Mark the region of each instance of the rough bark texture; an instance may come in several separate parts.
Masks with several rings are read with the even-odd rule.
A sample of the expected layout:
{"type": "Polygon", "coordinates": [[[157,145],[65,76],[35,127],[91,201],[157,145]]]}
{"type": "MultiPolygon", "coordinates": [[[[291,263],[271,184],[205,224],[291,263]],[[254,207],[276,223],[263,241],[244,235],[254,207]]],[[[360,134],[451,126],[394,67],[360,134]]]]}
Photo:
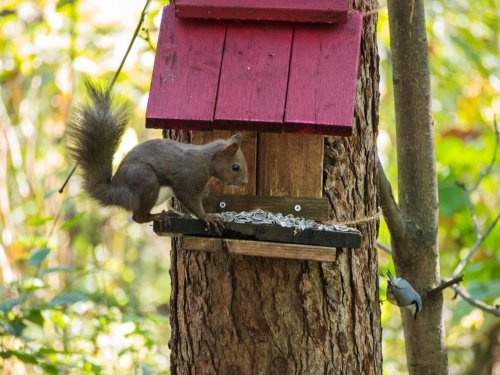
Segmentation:
{"type": "Polygon", "coordinates": [[[399,207],[399,211],[390,200],[389,193],[384,195],[389,199],[383,199],[384,213],[388,215],[389,228],[391,232],[395,265],[398,276],[407,279],[423,297],[423,309],[415,321],[406,308],[403,314],[403,321],[409,374],[447,374],[447,360],[442,312],[443,299],[441,293],[429,297],[426,292],[440,283],[439,264],[439,254],[437,246],[438,206],[432,113],[431,108],[430,80],[424,8],[423,0],[402,1],[388,0],[389,12],[397,136],[399,207]]]}
{"type": "MultiPolygon", "coordinates": [[[[377,256],[375,248],[377,221],[358,224],[363,236],[361,248],[355,250],[339,249],[335,262],[328,263],[233,256],[226,253],[208,253],[183,251],[181,242],[175,240],[171,255],[172,296],[171,301],[171,374],[382,374],[380,311],[378,295],[377,256]]],[[[376,188],[376,138],[378,119],[378,61],[375,30],[375,16],[365,19],[364,26],[353,135],[349,138],[325,138],[323,191],[332,204],[332,219],[342,222],[373,216],[377,211],[376,188]]],[[[364,1],[355,7],[369,10],[375,8],[377,3],[364,1]]]]}

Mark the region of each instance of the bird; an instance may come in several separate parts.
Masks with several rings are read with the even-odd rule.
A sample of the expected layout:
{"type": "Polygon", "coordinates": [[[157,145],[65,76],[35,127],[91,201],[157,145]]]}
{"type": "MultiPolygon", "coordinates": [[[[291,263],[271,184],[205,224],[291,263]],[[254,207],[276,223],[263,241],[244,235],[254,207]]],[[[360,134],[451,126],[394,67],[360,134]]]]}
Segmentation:
{"type": "Polygon", "coordinates": [[[408,281],[399,277],[395,279],[389,270],[386,274],[389,278],[387,286],[387,298],[389,302],[397,306],[407,308],[411,310],[415,320],[417,318],[417,314],[421,311],[422,307],[422,301],[421,297],[415,290],[408,281]]]}

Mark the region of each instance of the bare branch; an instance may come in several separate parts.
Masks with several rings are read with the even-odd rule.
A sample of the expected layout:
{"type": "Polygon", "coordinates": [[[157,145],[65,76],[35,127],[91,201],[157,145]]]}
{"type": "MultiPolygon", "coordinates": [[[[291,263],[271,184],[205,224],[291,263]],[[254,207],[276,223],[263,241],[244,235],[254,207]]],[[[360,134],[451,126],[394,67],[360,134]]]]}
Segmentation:
{"type": "Polygon", "coordinates": [[[495,316],[500,316],[500,307],[496,306],[492,306],[488,305],[481,301],[476,299],[472,296],[464,289],[457,285],[452,285],[453,290],[459,295],[466,301],[470,304],[484,311],[494,315],[495,316]]]}
{"type": "Polygon", "coordinates": [[[393,238],[402,238],[405,234],[405,229],[403,224],[403,220],[393,194],[391,186],[384,171],[383,166],[378,158],[378,190],[381,203],[381,207],[390,232],[393,238]]]}
{"type": "Polygon", "coordinates": [[[474,230],[476,235],[476,239],[480,237],[480,230],[478,221],[474,206],[471,197],[472,190],[467,188],[464,183],[458,181],[457,180],[456,185],[465,191],[466,197],[467,205],[471,214],[471,218],[474,226],[474,230]]]}
{"type": "Polygon", "coordinates": [[[495,116],[494,120],[495,144],[493,154],[490,162],[486,169],[482,171],[478,179],[470,189],[463,182],[457,182],[457,185],[463,189],[466,194],[468,207],[470,212],[473,223],[476,236],[476,242],[457,266],[453,272],[451,277],[455,277],[462,273],[468,263],[474,254],[479,248],[482,243],[494,228],[500,219],[500,214],[498,214],[491,224],[487,227],[483,234],[481,233],[475,209],[471,197],[471,193],[477,189],[485,177],[490,174],[496,162],[496,158],[500,143],[500,133],[495,116]]]}
{"type": "Polygon", "coordinates": [[[145,19],[147,17],[148,11],[149,5],[150,7],[151,0],[146,0],[145,4],[141,13],[140,17],[133,35],[130,41],[126,51],[121,61],[119,66],[112,79],[107,89],[107,93],[110,93],[121,71],[135,41],[140,32],[145,19]]]}
{"type": "Polygon", "coordinates": [[[483,234],[479,234],[475,243],[455,269],[452,274],[452,277],[455,277],[462,273],[468,263],[474,254],[479,248],[482,243],[492,231],[498,222],[500,218],[500,212],[496,218],[492,221],[483,234]]]}
{"type": "Polygon", "coordinates": [[[376,246],[383,251],[392,256],[392,251],[390,247],[377,241],[376,246]]]}
{"type": "Polygon", "coordinates": [[[453,278],[449,280],[442,280],[442,282],[440,285],[433,289],[428,292],[429,295],[436,294],[442,291],[447,288],[459,283],[463,281],[463,275],[459,275],[459,276],[453,278]]]}

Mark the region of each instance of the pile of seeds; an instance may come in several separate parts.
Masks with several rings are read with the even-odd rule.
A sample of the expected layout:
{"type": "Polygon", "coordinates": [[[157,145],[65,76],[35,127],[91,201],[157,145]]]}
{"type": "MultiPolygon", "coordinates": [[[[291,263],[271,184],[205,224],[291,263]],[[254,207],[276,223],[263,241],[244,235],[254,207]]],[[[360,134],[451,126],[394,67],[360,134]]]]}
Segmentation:
{"type": "Polygon", "coordinates": [[[295,232],[302,231],[308,229],[320,230],[327,231],[358,232],[358,230],[343,225],[331,224],[321,224],[311,220],[307,220],[300,217],[295,217],[291,214],[285,216],[281,213],[273,213],[265,211],[261,209],[255,209],[251,211],[234,212],[224,212],[215,214],[218,216],[225,222],[257,224],[279,225],[279,226],[284,227],[293,228],[295,232]]]}

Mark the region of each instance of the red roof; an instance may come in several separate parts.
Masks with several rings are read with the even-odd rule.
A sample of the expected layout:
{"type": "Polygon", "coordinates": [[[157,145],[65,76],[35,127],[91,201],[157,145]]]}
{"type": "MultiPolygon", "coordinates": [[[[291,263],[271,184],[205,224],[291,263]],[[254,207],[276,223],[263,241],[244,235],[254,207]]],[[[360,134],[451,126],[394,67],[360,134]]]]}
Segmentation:
{"type": "Polygon", "coordinates": [[[215,19],[230,19],[268,21],[313,22],[332,23],[339,22],[343,23],[347,21],[348,9],[348,0],[175,0],[175,9],[177,17],[215,19]]]}
{"type": "Polygon", "coordinates": [[[176,17],[173,6],[164,7],[146,116],[146,127],[198,130],[211,130],[216,129],[306,133],[330,135],[351,135],[352,127],[362,22],[362,15],[356,11],[351,12],[345,24],[315,24],[280,22],[266,22],[184,19],[176,17]]]}

